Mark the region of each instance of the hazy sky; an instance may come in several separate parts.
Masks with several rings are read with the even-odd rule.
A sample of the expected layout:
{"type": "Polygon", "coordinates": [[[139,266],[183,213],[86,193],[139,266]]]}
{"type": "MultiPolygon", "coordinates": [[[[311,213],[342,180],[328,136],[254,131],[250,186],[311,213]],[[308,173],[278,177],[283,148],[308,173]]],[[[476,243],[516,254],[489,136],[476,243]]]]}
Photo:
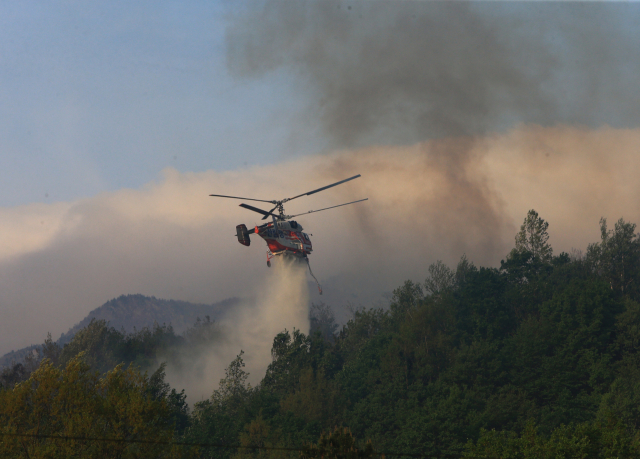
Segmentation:
{"type": "Polygon", "coordinates": [[[439,136],[502,130],[525,121],[551,125],[558,123],[636,127],[640,95],[638,43],[639,4],[618,3],[451,3],[393,1],[375,2],[322,0],[318,1],[225,2],[221,1],[147,2],[0,2],[0,206],[66,201],[126,187],[137,188],[158,177],[164,166],[184,171],[231,170],[245,165],[270,164],[291,156],[344,147],[415,142],[439,136]]]}
{"type": "Polygon", "coordinates": [[[158,176],[164,167],[174,167],[184,171],[220,170],[233,169],[243,165],[272,162],[286,153],[287,122],[295,116],[296,104],[288,86],[288,75],[276,75],[248,84],[236,81],[227,72],[225,45],[225,8],[220,1],[163,2],[49,2],[0,2],[0,205],[10,206],[35,202],[66,201],[124,187],[137,188],[158,176]]]}
{"type": "Polygon", "coordinates": [[[0,353],[42,340],[49,330],[56,337],[98,306],[120,294],[141,293],[165,298],[209,302],[248,293],[258,296],[274,274],[264,266],[266,248],[257,240],[247,249],[233,238],[236,223],[255,224],[259,219],[233,202],[208,198],[209,192],[270,199],[294,195],[361,172],[362,178],[287,207],[292,214],[369,196],[369,202],[298,219],[313,236],[312,267],[327,291],[326,298],[357,303],[397,287],[404,279],[423,280],[429,265],[440,258],[453,266],[464,253],[477,264],[496,266],[513,245],[513,238],[528,209],[535,208],[550,224],[551,240],[556,250],[584,249],[598,238],[598,218],[639,220],[640,142],[640,3],[343,1],[297,1],[199,2],[0,2],[0,353]]]}

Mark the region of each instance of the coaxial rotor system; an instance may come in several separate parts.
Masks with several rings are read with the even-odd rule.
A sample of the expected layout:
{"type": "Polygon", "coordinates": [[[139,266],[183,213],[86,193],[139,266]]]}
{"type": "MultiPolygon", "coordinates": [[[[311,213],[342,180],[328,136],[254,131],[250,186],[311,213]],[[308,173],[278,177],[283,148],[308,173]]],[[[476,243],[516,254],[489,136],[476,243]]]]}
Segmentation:
{"type": "Polygon", "coordinates": [[[271,216],[276,219],[283,221],[302,215],[318,212],[334,208],[352,204],[368,200],[368,198],[358,200],[342,204],[321,209],[314,210],[294,215],[286,215],[284,209],[284,204],[295,199],[305,196],[308,196],[344,183],[355,179],[362,176],[359,174],[354,176],[326,186],[304,193],[298,195],[293,197],[280,200],[267,200],[215,194],[210,194],[209,196],[244,200],[249,201],[266,202],[274,205],[274,207],[268,211],[243,203],[239,206],[263,215],[262,220],[264,220],[271,216]],[[277,214],[273,212],[277,210],[277,214]]]}

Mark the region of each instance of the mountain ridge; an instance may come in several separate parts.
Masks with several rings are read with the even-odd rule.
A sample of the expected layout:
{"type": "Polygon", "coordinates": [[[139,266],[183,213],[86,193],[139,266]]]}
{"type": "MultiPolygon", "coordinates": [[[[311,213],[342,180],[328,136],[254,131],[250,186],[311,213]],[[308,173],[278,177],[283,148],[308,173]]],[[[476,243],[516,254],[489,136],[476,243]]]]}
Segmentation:
{"type": "MultiPolygon", "coordinates": [[[[193,303],[187,301],[160,299],[153,296],[147,296],[140,294],[126,294],[112,299],[100,306],[90,311],[88,315],[71,327],[56,340],[57,345],[63,346],[70,341],[79,330],[85,327],[93,320],[105,320],[111,327],[129,332],[159,324],[171,325],[177,334],[182,333],[194,324],[198,318],[203,318],[207,315],[213,321],[220,321],[226,314],[228,310],[239,303],[239,298],[229,298],[213,304],[193,303]]],[[[13,362],[20,362],[30,353],[36,354],[42,344],[34,344],[8,353],[0,357],[0,368],[7,367],[13,362]]]]}

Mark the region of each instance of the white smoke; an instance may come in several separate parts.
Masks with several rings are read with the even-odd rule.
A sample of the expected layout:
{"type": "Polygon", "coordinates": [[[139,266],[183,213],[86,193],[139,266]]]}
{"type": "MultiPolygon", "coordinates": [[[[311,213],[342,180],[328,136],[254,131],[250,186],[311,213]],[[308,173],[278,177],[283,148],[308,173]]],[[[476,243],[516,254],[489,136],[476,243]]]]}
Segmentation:
{"type": "Polygon", "coordinates": [[[220,325],[223,333],[222,339],[215,341],[204,347],[191,350],[187,349],[185,354],[168,359],[166,371],[167,381],[174,387],[185,390],[190,404],[210,397],[213,389],[217,388],[226,367],[240,352],[245,351],[243,357],[249,377],[248,382],[254,386],[260,382],[271,360],[271,346],[276,335],[281,332],[298,330],[306,334],[309,330],[309,293],[307,288],[306,265],[298,261],[278,257],[272,264],[272,268],[257,284],[247,279],[245,292],[252,292],[252,297],[247,299],[227,315],[220,325]]]}

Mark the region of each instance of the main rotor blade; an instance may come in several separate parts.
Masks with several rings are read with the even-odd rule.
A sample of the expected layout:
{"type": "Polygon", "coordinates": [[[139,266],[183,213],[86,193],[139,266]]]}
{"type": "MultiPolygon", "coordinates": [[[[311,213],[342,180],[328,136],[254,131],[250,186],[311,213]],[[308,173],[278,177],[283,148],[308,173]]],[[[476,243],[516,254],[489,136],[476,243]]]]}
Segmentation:
{"type": "Polygon", "coordinates": [[[357,175],[338,182],[320,188],[312,191],[295,196],[286,200],[284,200],[284,202],[292,200],[302,196],[307,196],[324,190],[352,180],[362,176],[359,174],[357,175]]]}
{"type": "Polygon", "coordinates": [[[276,205],[275,207],[270,210],[268,215],[266,215],[261,219],[263,220],[267,219],[270,214],[271,215],[273,215],[272,213],[278,206],[276,205]]]}
{"type": "Polygon", "coordinates": [[[319,212],[321,211],[330,209],[347,205],[364,201],[368,200],[368,198],[364,198],[366,199],[363,199],[347,203],[329,207],[321,209],[316,210],[312,210],[304,213],[288,216],[287,217],[287,218],[291,218],[296,217],[301,215],[305,215],[311,213],[319,212]]]}
{"type": "Polygon", "coordinates": [[[232,196],[221,195],[213,194],[208,195],[214,197],[219,197],[236,199],[247,200],[265,202],[272,203],[272,204],[276,202],[274,201],[263,200],[257,199],[247,198],[232,196]]]}
{"type": "Polygon", "coordinates": [[[261,214],[265,216],[266,217],[271,216],[275,216],[276,218],[280,218],[279,216],[266,211],[262,209],[257,208],[243,203],[239,205],[239,206],[253,211],[261,214]]]}

